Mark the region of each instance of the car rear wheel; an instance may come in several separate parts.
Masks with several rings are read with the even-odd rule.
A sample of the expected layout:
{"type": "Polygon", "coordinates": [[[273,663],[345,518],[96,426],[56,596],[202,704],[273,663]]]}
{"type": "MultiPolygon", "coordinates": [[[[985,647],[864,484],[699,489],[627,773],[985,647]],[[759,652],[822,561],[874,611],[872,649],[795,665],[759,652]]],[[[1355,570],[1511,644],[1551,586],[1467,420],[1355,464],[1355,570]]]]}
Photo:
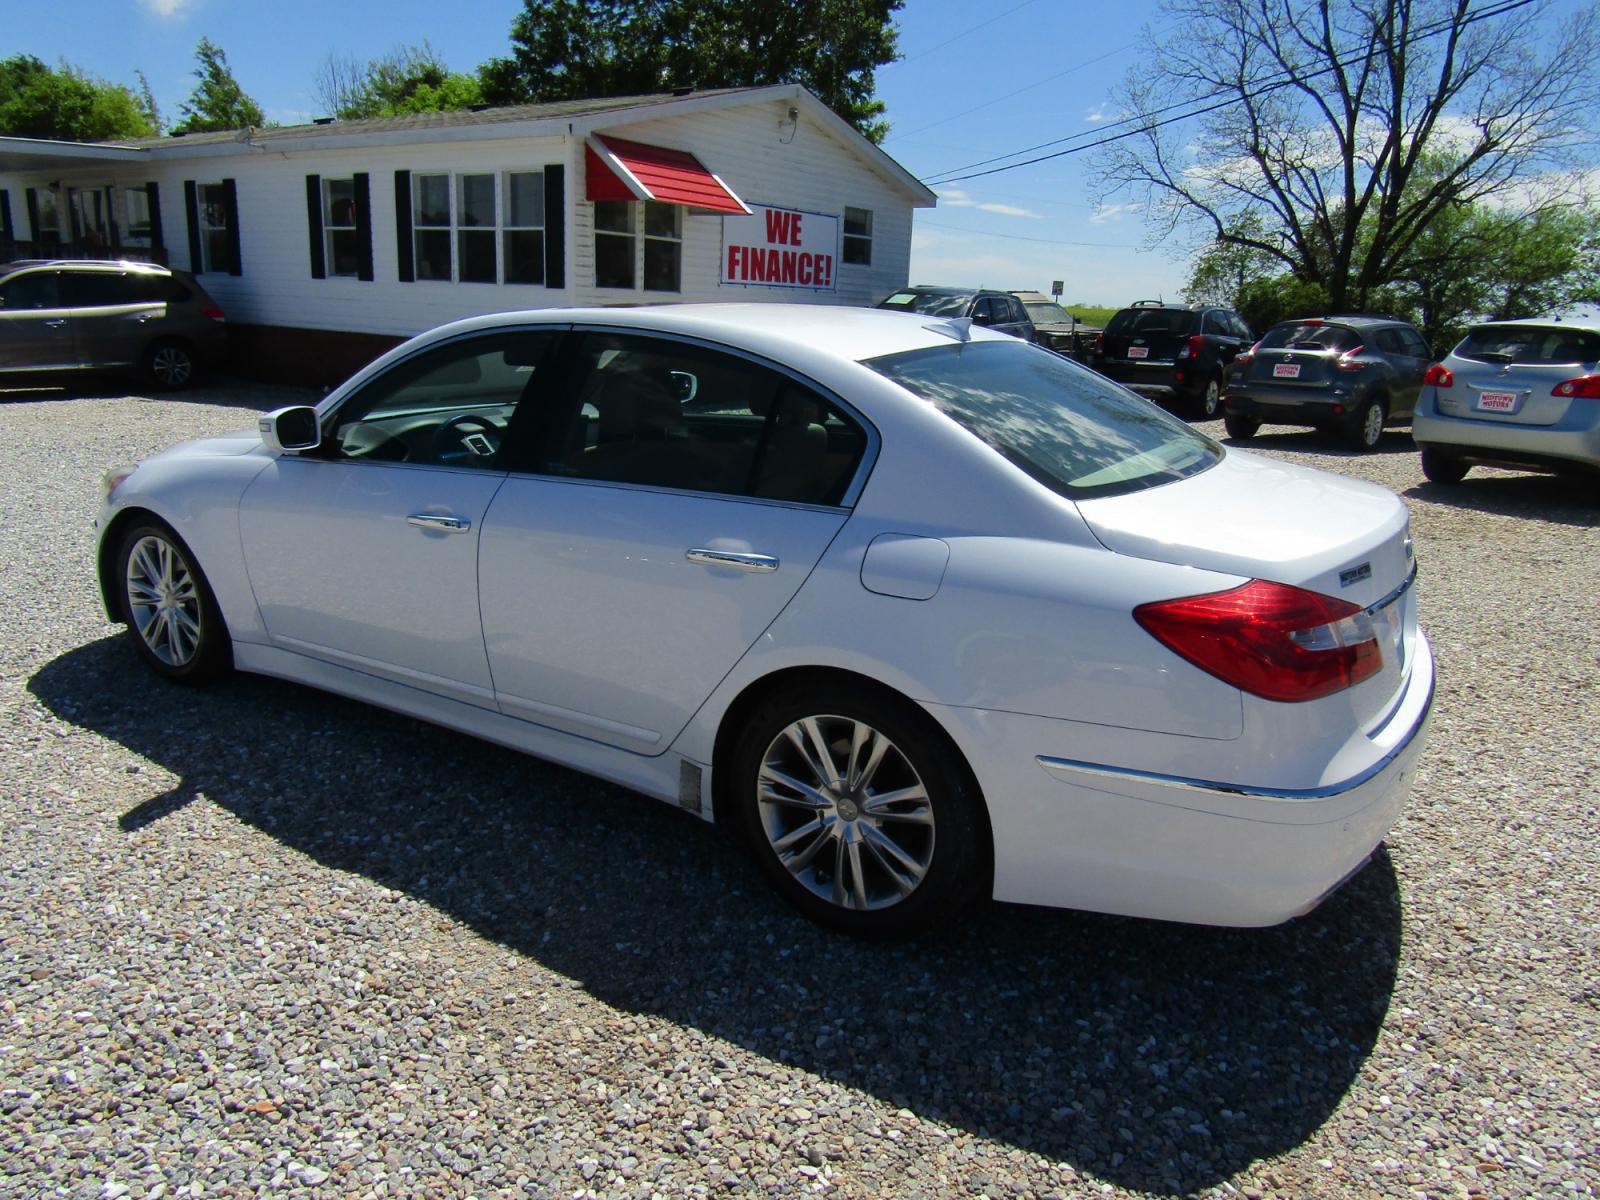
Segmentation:
{"type": "Polygon", "coordinates": [[[196,372],[196,364],[190,349],[182,343],[174,341],[165,341],[154,344],[147,353],[144,364],[144,376],[153,387],[163,391],[179,390],[188,386],[193,382],[196,372]]]}
{"type": "Polygon", "coordinates": [[[231,666],[231,643],[213,593],[187,547],[169,528],[154,523],[137,525],[126,533],[120,544],[118,582],[122,613],[138,655],[157,673],[179,682],[194,684],[207,682],[226,673],[231,666]]]}
{"type": "Polygon", "coordinates": [[[1469,464],[1432,449],[1422,449],[1421,454],[1421,469],[1426,479],[1437,484],[1452,485],[1461,483],[1470,468],[1469,464]]]}
{"type": "Polygon", "coordinates": [[[1253,438],[1260,428],[1261,422],[1255,418],[1232,414],[1226,414],[1224,418],[1225,429],[1229,437],[1236,440],[1244,441],[1253,438]]]}
{"type": "Polygon", "coordinates": [[[1196,399],[1195,404],[1198,415],[1203,419],[1208,420],[1215,419],[1220,409],[1222,400],[1222,382],[1220,377],[1214,377],[1208,381],[1205,389],[1196,399]]]}
{"type": "Polygon", "coordinates": [[[1385,405],[1381,398],[1374,397],[1367,400],[1357,411],[1347,430],[1348,441],[1358,450],[1372,450],[1381,442],[1385,421],[1385,405]]]}
{"type": "Polygon", "coordinates": [[[878,938],[903,936],[925,928],[974,897],[983,879],[985,830],[975,786],[963,761],[920,713],[869,691],[821,688],[767,700],[747,721],[733,758],[733,781],[741,826],[763,873],[781,895],[814,921],[856,936],[878,938]]]}

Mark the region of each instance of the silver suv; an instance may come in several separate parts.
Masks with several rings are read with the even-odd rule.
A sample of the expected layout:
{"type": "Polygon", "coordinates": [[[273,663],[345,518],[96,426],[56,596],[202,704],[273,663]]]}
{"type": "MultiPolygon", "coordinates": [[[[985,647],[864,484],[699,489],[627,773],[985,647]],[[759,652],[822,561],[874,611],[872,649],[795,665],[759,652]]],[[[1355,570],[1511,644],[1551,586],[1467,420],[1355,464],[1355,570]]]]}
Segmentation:
{"type": "Polygon", "coordinates": [[[1413,438],[1421,450],[1422,473],[1432,482],[1451,484],[1459,482],[1473,465],[1489,465],[1573,475],[1600,476],[1600,321],[1519,320],[1476,325],[1445,359],[1428,370],[1413,422],[1413,438]]]}
{"type": "Polygon", "coordinates": [[[223,311],[189,274],[146,262],[89,260],[25,260],[0,265],[0,376],[23,376],[109,370],[138,371],[152,387],[169,391],[190,385],[201,368],[219,362],[227,345],[223,311]]]}

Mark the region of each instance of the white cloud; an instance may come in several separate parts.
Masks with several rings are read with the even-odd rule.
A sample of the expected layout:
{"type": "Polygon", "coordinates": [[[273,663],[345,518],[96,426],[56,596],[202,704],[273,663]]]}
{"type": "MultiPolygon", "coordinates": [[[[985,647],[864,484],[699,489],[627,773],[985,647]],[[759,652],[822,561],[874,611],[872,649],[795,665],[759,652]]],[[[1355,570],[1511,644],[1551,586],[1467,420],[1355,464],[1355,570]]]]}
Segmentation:
{"type": "Polygon", "coordinates": [[[962,189],[951,189],[937,193],[940,206],[948,208],[972,208],[997,215],[1034,220],[1043,219],[1042,215],[1026,208],[995,202],[981,202],[973,198],[970,193],[962,189]]]}
{"type": "Polygon", "coordinates": [[[187,11],[195,4],[196,0],[138,0],[142,7],[155,16],[165,19],[176,19],[186,15],[187,11]]]}
{"type": "Polygon", "coordinates": [[[1143,203],[1132,202],[1124,204],[1104,204],[1097,207],[1088,218],[1090,223],[1098,225],[1120,220],[1123,215],[1130,215],[1142,212],[1144,207],[1143,203]]]}
{"type": "Polygon", "coordinates": [[[1086,122],[1093,123],[1103,122],[1109,118],[1109,114],[1106,112],[1105,105],[1101,104],[1090,110],[1086,113],[1084,118],[1086,122]]]}

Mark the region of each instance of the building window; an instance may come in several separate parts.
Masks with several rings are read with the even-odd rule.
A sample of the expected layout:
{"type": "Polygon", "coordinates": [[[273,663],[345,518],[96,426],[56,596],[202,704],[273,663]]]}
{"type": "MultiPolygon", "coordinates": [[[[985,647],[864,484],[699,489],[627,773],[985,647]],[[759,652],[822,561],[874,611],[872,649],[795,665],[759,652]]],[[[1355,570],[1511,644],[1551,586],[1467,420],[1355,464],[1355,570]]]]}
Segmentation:
{"type": "Polygon", "coordinates": [[[457,176],[457,245],[459,264],[459,280],[463,282],[498,283],[496,252],[496,178],[493,173],[483,174],[465,174],[457,176]]]}
{"type": "Polygon", "coordinates": [[[200,184],[198,191],[200,236],[202,256],[202,271],[212,273],[234,273],[235,265],[232,249],[232,234],[228,221],[229,206],[227,202],[225,184],[219,183],[200,184]]]}
{"type": "Polygon", "coordinates": [[[53,188],[41,188],[36,192],[37,202],[37,226],[33,231],[34,241],[45,244],[58,244],[62,241],[57,194],[53,188]]]}
{"type": "Polygon", "coordinates": [[[453,280],[451,238],[452,232],[450,203],[451,191],[449,174],[418,174],[413,177],[413,229],[416,279],[421,280],[436,280],[449,281],[453,280]]]}
{"type": "Polygon", "coordinates": [[[635,240],[634,203],[625,201],[599,201],[594,204],[595,250],[595,283],[596,287],[633,289],[635,285],[635,240]]]}
{"type": "Polygon", "coordinates": [[[643,285],[645,290],[676,292],[681,291],[681,259],[682,255],[681,208],[676,205],[647,201],[644,205],[644,248],[643,285]]]}
{"type": "Polygon", "coordinates": [[[135,187],[124,190],[126,222],[123,243],[137,247],[148,247],[152,245],[152,221],[148,190],[144,187],[135,187]]]}
{"type": "Polygon", "coordinates": [[[507,172],[504,178],[504,219],[503,246],[504,280],[508,283],[542,284],[545,280],[544,245],[545,214],[544,199],[544,178],[542,172],[507,172]]]}
{"type": "Polygon", "coordinates": [[[323,232],[327,275],[334,277],[357,277],[359,273],[360,257],[357,234],[355,187],[353,179],[324,179],[322,183],[323,193],[323,232]]]}
{"type": "Polygon", "coordinates": [[[842,251],[842,260],[844,264],[871,265],[872,257],[872,234],[873,214],[871,210],[851,207],[846,207],[844,217],[844,231],[842,251]]]}

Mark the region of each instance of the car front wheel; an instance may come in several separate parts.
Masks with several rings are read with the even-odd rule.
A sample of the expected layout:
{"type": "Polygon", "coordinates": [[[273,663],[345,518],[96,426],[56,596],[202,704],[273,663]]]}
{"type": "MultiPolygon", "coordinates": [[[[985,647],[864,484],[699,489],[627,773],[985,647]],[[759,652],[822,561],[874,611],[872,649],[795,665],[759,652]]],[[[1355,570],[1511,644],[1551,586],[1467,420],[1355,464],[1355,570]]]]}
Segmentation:
{"type": "Polygon", "coordinates": [[[923,929],[976,896],[984,876],[986,838],[979,800],[964,763],[919,713],[868,691],[822,689],[772,698],[749,717],[733,759],[733,778],[742,828],[764,875],[781,895],[813,920],[853,935],[871,938],[903,936],[923,929]]]}
{"type": "Polygon", "coordinates": [[[159,674],[183,683],[205,683],[225,673],[231,665],[231,643],[212,591],[185,544],[168,528],[154,524],[141,524],[129,530],[120,543],[118,579],[122,612],[134,645],[141,658],[159,674]]]}

